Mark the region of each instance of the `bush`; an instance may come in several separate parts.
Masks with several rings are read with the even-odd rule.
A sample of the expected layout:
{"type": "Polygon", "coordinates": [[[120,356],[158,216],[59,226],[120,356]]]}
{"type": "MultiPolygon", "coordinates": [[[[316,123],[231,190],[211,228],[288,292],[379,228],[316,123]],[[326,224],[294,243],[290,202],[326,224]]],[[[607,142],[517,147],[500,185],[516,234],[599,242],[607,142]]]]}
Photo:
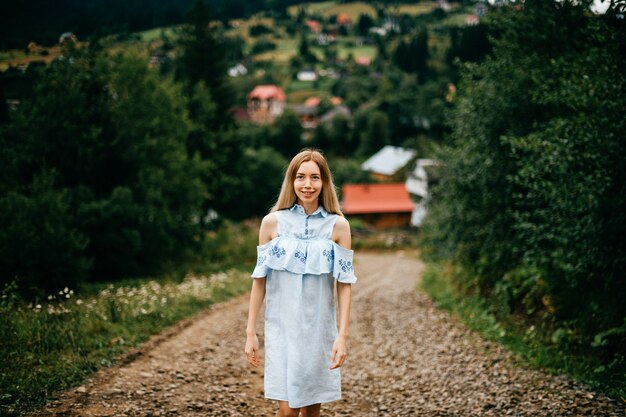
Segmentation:
{"type": "Polygon", "coordinates": [[[622,69],[626,64],[620,45],[624,45],[623,22],[587,13],[587,3],[527,1],[522,9],[503,7],[493,12],[489,25],[495,35],[493,54],[480,63],[464,65],[456,106],[451,116],[452,144],[439,155],[448,168],[447,179],[435,192],[425,230],[426,242],[441,257],[451,258],[471,271],[472,284],[483,295],[495,300],[503,297],[511,312],[520,312],[531,318],[539,311],[568,337],[556,337],[554,341],[609,358],[620,352],[626,341],[623,329],[626,316],[626,283],[622,276],[626,266],[626,251],[621,243],[626,232],[626,163],[622,156],[626,151],[624,139],[626,98],[621,92],[626,82],[622,69]]]}
{"type": "Polygon", "coordinates": [[[0,137],[2,176],[0,180],[0,217],[7,226],[0,233],[0,285],[17,278],[21,291],[28,292],[35,288],[48,291],[74,285],[87,276],[93,279],[116,279],[165,271],[170,265],[186,258],[194,250],[203,231],[197,219],[203,215],[202,206],[204,187],[199,175],[205,167],[198,158],[188,158],[186,144],[190,128],[186,111],[186,103],[176,85],[158,79],[140,58],[112,58],[94,51],[68,51],[68,59],[60,60],[43,72],[31,96],[25,97],[0,137]]]}

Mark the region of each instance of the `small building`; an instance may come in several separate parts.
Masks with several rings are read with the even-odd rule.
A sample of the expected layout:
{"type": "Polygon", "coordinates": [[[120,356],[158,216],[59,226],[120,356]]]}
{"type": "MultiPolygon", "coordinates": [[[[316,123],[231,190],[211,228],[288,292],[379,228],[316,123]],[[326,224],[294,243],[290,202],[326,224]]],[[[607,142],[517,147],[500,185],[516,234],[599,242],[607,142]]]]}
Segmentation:
{"type": "Polygon", "coordinates": [[[234,66],[228,69],[228,75],[231,77],[236,77],[243,76],[247,75],[248,71],[246,67],[241,63],[239,63],[234,66]]]}
{"type": "Polygon", "coordinates": [[[416,154],[415,150],[391,146],[387,145],[381,149],[367,160],[361,164],[361,168],[365,171],[369,171],[374,179],[381,181],[403,180],[405,178],[396,178],[403,168],[407,167],[409,163],[415,158],[416,154]]]}
{"type": "Polygon", "coordinates": [[[389,183],[385,184],[345,184],[342,188],[343,197],[342,204],[342,211],[348,216],[361,219],[367,225],[381,229],[394,228],[403,228],[409,226],[415,206],[411,200],[404,183],[389,183]]]}
{"type": "Polygon", "coordinates": [[[479,24],[479,17],[473,14],[469,15],[468,15],[465,20],[465,24],[468,26],[474,26],[479,24]]]}
{"type": "Polygon", "coordinates": [[[67,42],[71,42],[75,43],[79,41],[78,40],[76,36],[71,32],[64,32],[59,38],[59,44],[63,44],[67,42]]]}
{"type": "Polygon", "coordinates": [[[258,85],[248,95],[248,100],[247,109],[252,121],[259,124],[266,124],[273,123],[284,111],[286,103],[286,96],[282,88],[275,85],[258,85]]]}
{"type": "Polygon", "coordinates": [[[305,24],[312,32],[317,33],[321,32],[321,24],[319,21],[315,20],[307,20],[306,19],[305,24]]]}
{"type": "Polygon", "coordinates": [[[352,114],[349,108],[346,106],[340,104],[335,106],[327,112],[319,117],[319,124],[327,124],[331,122],[334,118],[338,117],[342,117],[346,119],[351,123],[353,118],[352,114]]]}
{"type": "Polygon", "coordinates": [[[316,81],[318,77],[317,78],[317,74],[314,70],[308,69],[304,70],[302,70],[298,71],[297,75],[297,79],[300,81],[316,81]]]}
{"type": "Polygon", "coordinates": [[[342,26],[349,26],[353,23],[352,22],[349,16],[345,13],[341,13],[337,15],[336,19],[336,23],[342,26]]]}
{"type": "Polygon", "coordinates": [[[362,66],[369,66],[371,63],[371,58],[364,56],[360,56],[354,58],[355,63],[362,66]]]}
{"type": "Polygon", "coordinates": [[[407,191],[415,203],[415,209],[412,214],[411,221],[411,226],[420,227],[426,215],[427,211],[426,207],[431,195],[429,190],[431,186],[437,183],[441,177],[441,163],[430,159],[418,159],[415,166],[414,170],[410,172],[405,183],[407,191]]]}

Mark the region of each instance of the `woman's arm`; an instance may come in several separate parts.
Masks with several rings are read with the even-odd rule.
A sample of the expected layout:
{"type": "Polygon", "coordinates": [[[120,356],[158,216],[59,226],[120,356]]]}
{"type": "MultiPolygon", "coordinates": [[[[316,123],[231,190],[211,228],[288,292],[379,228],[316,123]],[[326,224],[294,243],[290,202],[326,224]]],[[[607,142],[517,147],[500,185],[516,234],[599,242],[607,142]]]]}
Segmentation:
{"type": "MultiPolygon", "coordinates": [[[[337,368],[343,365],[347,356],[347,345],[348,329],[350,316],[351,294],[351,289],[352,285],[348,283],[344,283],[337,281],[337,293],[339,312],[339,322],[338,336],[334,344],[331,359],[331,369],[337,368]]],[[[351,235],[348,221],[342,217],[338,217],[333,233],[333,240],[339,245],[347,249],[351,249],[351,235]]]]}
{"type": "MultiPolygon", "coordinates": [[[[266,293],[266,277],[261,278],[254,278],[250,298],[248,321],[246,332],[247,338],[244,351],[249,362],[253,367],[258,367],[260,363],[258,356],[259,345],[256,330],[256,323],[258,314],[266,293]]],[[[276,233],[276,220],[274,214],[268,214],[262,221],[259,233],[259,246],[269,242],[276,233]]]]}

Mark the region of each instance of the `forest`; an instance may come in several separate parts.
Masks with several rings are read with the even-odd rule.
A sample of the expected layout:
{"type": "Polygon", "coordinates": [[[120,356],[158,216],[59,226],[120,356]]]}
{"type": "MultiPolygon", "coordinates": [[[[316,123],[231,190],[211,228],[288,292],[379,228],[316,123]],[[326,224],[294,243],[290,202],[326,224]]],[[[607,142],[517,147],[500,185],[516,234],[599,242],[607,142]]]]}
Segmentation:
{"type": "MultiPolygon", "coordinates": [[[[337,184],[375,182],[359,164],[386,145],[400,146],[443,163],[445,176],[434,190],[424,226],[410,231],[437,281],[447,281],[456,299],[477,297],[495,319],[521,330],[528,345],[541,344],[588,359],[584,378],[613,393],[624,393],[626,330],[626,252],[621,237],[626,233],[625,98],[626,38],[624,8],[614,4],[603,15],[590,12],[590,1],[538,1],[487,3],[459,2],[352,2],[240,1],[102,2],[94,0],[67,3],[51,11],[47,2],[28,2],[37,12],[30,15],[22,2],[3,6],[0,52],[0,259],[1,311],[7,315],[33,308],[61,291],[97,291],[106,285],[150,278],[182,277],[189,271],[244,270],[254,262],[255,238],[248,228],[267,212],[277,195],[286,163],[301,147],[319,147],[327,156],[337,184]],[[244,118],[247,97],[256,85],[278,85],[286,92],[287,110],[267,125],[244,118]],[[337,97],[349,114],[306,128],[295,109],[311,96],[318,98],[317,117],[334,110],[337,97]],[[319,74],[313,82],[298,79],[304,69],[319,74]],[[59,42],[60,34],[71,30],[74,39],[59,42]],[[246,71],[229,75],[240,64],[246,71]]],[[[26,409],[46,397],[46,390],[31,395],[10,387],[6,362],[0,382],[9,395],[0,398],[0,405],[10,407],[21,401],[26,409]]],[[[0,350],[5,358],[14,357],[18,345],[31,337],[10,321],[0,329],[2,340],[15,340],[0,350]]]]}

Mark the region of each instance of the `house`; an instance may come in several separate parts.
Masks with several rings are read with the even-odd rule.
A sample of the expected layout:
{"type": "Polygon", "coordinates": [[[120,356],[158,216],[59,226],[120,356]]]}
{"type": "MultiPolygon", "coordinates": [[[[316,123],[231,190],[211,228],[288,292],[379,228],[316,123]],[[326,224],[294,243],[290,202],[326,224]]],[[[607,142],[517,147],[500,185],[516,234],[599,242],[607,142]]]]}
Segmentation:
{"type": "Polygon", "coordinates": [[[240,106],[238,107],[234,107],[231,111],[231,113],[233,117],[236,122],[241,123],[250,121],[250,116],[248,112],[246,107],[240,106]]]}
{"type": "Polygon", "coordinates": [[[380,229],[405,227],[409,226],[412,214],[415,208],[414,204],[411,200],[404,183],[389,183],[385,184],[345,184],[342,188],[343,197],[342,204],[343,213],[352,218],[359,218],[366,224],[380,229]]]}
{"type": "Polygon", "coordinates": [[[371,63],[371,58],[363,56],[359,56],[361,57],[355,57],[354,60],[356,64],[363,66],[369,66],[371,63]]]}
{"type": "Polygon", "coordinates": [[[316,81],[318,77],[317,78],[317,74],[314,70],[310,69],[305,69],[307,70],[300,70],[297,74],[297,79],[300,81],[316,81]]]}
{"type": "Polygon", "coordinates": [[[317,33],[321,32],[321,24],[319,21],[313,20],[307,20],[306,19],[305,24],[312,32],[317,33]]]}
{"type": "Polygon", "coordinates": [[[311,96],[305,100],[304,105],[308,107],[317,107],[320,103],[321,101],[319,97],[315,96],[311,96]]]}
{"type": "Polygon", "coordinates": [[[247,75],[248,71],[246,67],[241,63],[238,63],[238,64],[228,69],[228,75],[231,77],[236,77],[243,76],[247,75]]]}
{"type": "Polygon", "coordinates": [[[317,113],[317,106],[308,106],[305,104],[300,104],[292,107],[300,122],[301,126],[305,129],[312,129],[316,128],[318,124],[317,113]]]}
{"type": "Polygon", "coordinates": [[[484,16],[486,14],[487,10],[487,5],[484,3],[477,3],[474,7],[474,14],[478,16],[479,18],[484,16]]]}
{"type": "Polygon", "coordinates": [[[411,221],[411,226],[421,226],[426,214],[426,206],[430,198],[429,188],[440,180],[441,176],[441,163],[430,159],[418,159],[415,166],[414,170],[410,172],[405,183],[406,189],[415,203],[415,209],[412,214],[411,221]]]}
{"type": "MultiPolygon", "coordinates": [[[[351,122],[352,120],[352,114],[350,110],[347,106],[341,105],[336,105],[332,109],[327,112],[319,117],[319,123],[322,124],[330,123],[335,117],[343,117],[347,119],[351,122]]],[[[332,98],[331,101],[332,104],[332,98]]]]}
{"type": "Polygon", "coordinates": [[[64,32],[59,38],[59,44],[63,44],[66,42],[71,42],[75,43],[79,41],[78,40],[76,36],[71,32],[64,32]]]}
{"type": "Polygon", "coordinates": [[[380,181],[390,181],[397,177],[402,168],[406,167],[411,160],[416,157],[416,152],[414,150],[391,146],[388,145],[379,150],[378,152],[362,163],[361,168],[366,171],[369,171],[374,178],[380,181]]]}
{"type": "Polygon", "coordinates": [[[465,24],[468,26],[472,26],[480,24],[479,23],[479,17],[473,14],[469,15],[468,15],[465,20],[465,24]]]}
{"type": "Polygon", "coordinates": [[[339,13],[336,18],[336,22],[338,25],[345,26],[349,26],[353,23],[352,22],[349,16],[345,13],[339,13]]]}
{"type": "Polygon", "coordinates": [[[272,123],[284,112],[286,101],[286,96],[282,88],[275,85],[258,85],[248,95],[247,111],[252,121],[259,124],[267,124],[272,123]]]}

